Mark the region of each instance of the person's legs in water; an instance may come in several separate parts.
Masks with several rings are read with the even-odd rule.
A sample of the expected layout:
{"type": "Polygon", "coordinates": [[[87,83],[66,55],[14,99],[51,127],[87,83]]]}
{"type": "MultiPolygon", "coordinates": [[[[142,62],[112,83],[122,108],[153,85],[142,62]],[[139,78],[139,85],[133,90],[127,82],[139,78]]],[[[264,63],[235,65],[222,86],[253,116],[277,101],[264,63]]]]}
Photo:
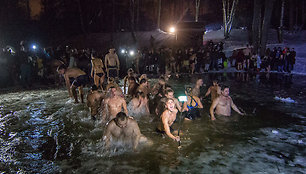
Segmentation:
{"type": "Polygon", "coordinates": [[[71,89],[73,96],[75,100],[75,103],[79,103],[78,100],[76,89],[77,87],[73,85],[72,85],[70,89],[71,89]]]}
{"type": "Polygon", "coordinates": [[[79,86],[81,87],[78,87],[79,93],[81,99],[81,103],[84,103],[83,90],[83,86],[79,86]]]}

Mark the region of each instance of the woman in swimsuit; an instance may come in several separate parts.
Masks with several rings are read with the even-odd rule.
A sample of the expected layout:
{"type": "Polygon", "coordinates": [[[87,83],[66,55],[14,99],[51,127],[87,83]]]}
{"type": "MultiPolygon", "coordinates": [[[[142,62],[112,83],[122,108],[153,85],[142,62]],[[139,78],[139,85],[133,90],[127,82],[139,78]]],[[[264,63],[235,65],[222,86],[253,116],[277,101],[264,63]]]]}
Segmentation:
{"type": "Polygon", "coordinates": [[[197,117],[200,117],[199,109],[202,109],[203,107],[203,106],[199,98],[196,96],[192,94],[192,89],[191,87],[187,87],[185,91],[185,93],[187,96],[187,103],[186,101],[183,105],[183,112],[186,111],[185,116],[185,120],[193,120],[197,117]]]}

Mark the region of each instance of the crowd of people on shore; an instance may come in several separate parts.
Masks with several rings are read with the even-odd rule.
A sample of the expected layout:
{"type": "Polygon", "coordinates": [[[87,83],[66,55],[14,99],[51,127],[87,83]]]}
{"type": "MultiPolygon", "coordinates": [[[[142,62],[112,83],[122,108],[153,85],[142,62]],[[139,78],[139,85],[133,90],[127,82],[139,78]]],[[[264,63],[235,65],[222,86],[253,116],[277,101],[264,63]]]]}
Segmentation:
{"type": "MultiPolygon", "coordinates": [[[[281,72],[286,72],[290,73],[294,67],[296,55],[294,48],[280,47],[272,49],[268,48],[263,56],[256,54],[250,45],[246,45],[245,48],[233,50],[233,54],[227,58],[223,50],[223,42],[216,43],[209,41],[203,46],[195,48],[190,47],[186,48],[179,48],[175,50],[171,48],[163,46],[155,49],[138,49],[133,55],[123,54],[117,50],[113,49],[112,52],[118,56],[120,64],[118,69],[113,69],[110,71],[119,70],[121,78],[129,68],[133,68],[137,74],[152,74],[157,76],[169,72],[176,74],[187,73],[187,74],[202,73],[210,71],[217,71],[229,68],[233,68],[239,71],[256,72],[263,71],[268,72],[272,71],[281,72]]],[[[33,82],[44,83],[53,82],[57,79],[55,72],[57,65],[64,64],[68,67],[77,67],[90,75],[92,63],[91,61],[93,57],[101,59],[103,65],[106,63],[104,58],[107,53],[100,53],[91,49],[76,49],[68,46],[53,48],[40,48],[34,45],[30,45],[21,40],[19,49],[15,50],[9,47],[4,47],[0,53],[1,59],[1,75],[0,80],[4,82],[8,80],[8,83],[2,83],[2,87],[20,84],[24,87],[29,87],[33,82]]]]}

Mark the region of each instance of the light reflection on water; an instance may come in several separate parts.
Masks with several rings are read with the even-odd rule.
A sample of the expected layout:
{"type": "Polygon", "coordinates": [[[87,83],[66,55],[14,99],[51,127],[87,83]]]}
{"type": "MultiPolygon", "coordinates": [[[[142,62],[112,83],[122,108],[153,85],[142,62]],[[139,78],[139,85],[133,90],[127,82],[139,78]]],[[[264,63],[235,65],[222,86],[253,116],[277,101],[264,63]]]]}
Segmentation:
{"type": "MultiPolygon", "coordinates": [[[[87,107],[82,104],[73,105],[72,100],[66,99],[68,93],[64,90],[43,90],[4,94],[0,98],[0,168],[0,172],[41,173],[75,172],[80,173],[105,173],[125,171],[131,173],[172,173],[176,172],[189,173],[300,173],[305,172],[305,148],[306,142],[305,133],[305,106],[306,86],[304,77],[300,76],[288,77],[280,74],[272,75],[268,80],[266,75],[256,76],[241,74],[204,74],[203,78],[206,85],[205,90],[209,87],[211,80],[218,79],[223,83],[230,86],[230,93],[235,103],[249,114],[245,117],[241,117],[234,113],[230,119],[224,119],[211,122],[208,117],[209,97],[203,101],[204,109],[201,119],[191,122],[184,122],[182,129],[182,148],[178,149],[177,144],[155,132],[156,122],[152,115],[139,119],[139,126],[142,133],[155,143],[150,147],[143,147],[137,152],[118,147],[109,152],[104,152],[102,139],[103,129],[100,121],[92,122],[87,107]],[[298,102],[296,104],[279,102],[274,100],[274,96],[283,97],[290,97],[298,102]]],[[[189,77],[170,81],[177,95],[183,91],[184,85],[192,84],[189,77]]]]}

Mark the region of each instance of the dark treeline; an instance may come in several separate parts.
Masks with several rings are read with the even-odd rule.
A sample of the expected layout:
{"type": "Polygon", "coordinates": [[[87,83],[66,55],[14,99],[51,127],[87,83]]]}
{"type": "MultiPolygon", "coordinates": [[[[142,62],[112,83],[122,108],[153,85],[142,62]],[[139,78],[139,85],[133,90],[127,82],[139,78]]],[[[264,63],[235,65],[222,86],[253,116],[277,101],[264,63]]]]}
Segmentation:
{"type": "MultiPolygon", "coordinates": [[[[41,5],[33,5],[34,0],[0,0],[0,32],[2,37],[1,44],[4,42],[12,42],[12,40],[34,39],[47,40],[49,45],[54,38],[68,38],[76,35],[103,32],[134,31],[146,31],[158,28],[167,28],[170,24],[174,24],[181,21],[196,21],[210,23],[222,23],[222,0],[204,0],[200,1],[174,0],[94,0],[87,1],[83,0],[36,0],[41,5]],[[34,16],[32,14],[34,7],[41,9],[39,13],[34,16]],[[198,19],[196,16],[196,2],[200,2],[198,12],[198,19]]],[[[233,23],[233,27],[238,27],[245,26],[251,29],[254,22],[252,19],[262,17],[262,21],[265,15],[265,6],[269,5],[270,7],[266,9],[271,12],[270,22],[272,27],[276,29],[280,27],[281,13],[283,6],[283,20],[281,28],[293,30],[305,28],[305,0],[285,0],[281,1],[269,0],[254,0],[252,1],[239,1],[233,23]],[[259,12],[257,17],[254,17],[255,11],[259,12]],[[272,1],[272,5],[267,2],[272,1]]]]}

